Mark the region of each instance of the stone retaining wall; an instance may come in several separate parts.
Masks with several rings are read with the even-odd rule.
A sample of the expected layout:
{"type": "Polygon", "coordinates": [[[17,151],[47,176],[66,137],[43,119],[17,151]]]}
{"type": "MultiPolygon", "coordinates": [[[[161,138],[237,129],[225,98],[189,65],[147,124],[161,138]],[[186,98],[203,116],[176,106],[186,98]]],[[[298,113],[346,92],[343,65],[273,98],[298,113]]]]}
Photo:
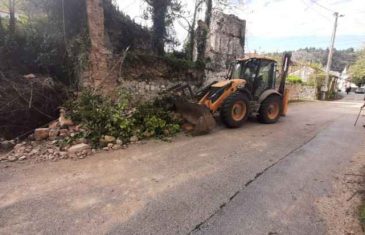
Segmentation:
{"type": "MultiPolygon", "coordinates": [[[[149,81],[127,80],[121,80],[121,89],[125,89],[131,93],[134,98],[143,101],[153,100],[155,98],[162,92],[165,91],[170,88],[179,84],[185,84],[188,82],[180,81],[157,80],[149,81]]],[[[193,83],[189,83],[194,92],[198,90],[197,85],[193,83]]]]}
{"type": "Polygon", "coordinates": [[[286,86],[289,90],[290,91],[289,98],[290,101],[309,100],[316,100],[317,98],[317,92],[315,87],[305,85],[297,84],[295,85],[286,85],[286,86]]]}

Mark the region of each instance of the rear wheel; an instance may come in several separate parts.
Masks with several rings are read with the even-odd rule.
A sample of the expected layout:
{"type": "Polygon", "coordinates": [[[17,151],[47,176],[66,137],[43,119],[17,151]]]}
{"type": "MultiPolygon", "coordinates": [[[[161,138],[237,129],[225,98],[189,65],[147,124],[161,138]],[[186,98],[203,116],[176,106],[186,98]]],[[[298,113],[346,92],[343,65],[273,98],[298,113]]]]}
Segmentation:
{"type": "Polygon", "coordinates": [[[267,124],[271,124],[275,123],[279,120],[281,113],[281,99],[279,96],[275,95],[267,98],[261,105],[260,112],[259,110],[258,120],[263,123],[267,124]]]}
{"type": "Polygon", "coordinates": [[[249,112],[249,101],[246,95],[243,94],[239,92],[236,92],[227,98],[224,103],[221,109],[220,115],[223,122],[227,127],[232,128],[240,127],[247,120],[249,112]]]}

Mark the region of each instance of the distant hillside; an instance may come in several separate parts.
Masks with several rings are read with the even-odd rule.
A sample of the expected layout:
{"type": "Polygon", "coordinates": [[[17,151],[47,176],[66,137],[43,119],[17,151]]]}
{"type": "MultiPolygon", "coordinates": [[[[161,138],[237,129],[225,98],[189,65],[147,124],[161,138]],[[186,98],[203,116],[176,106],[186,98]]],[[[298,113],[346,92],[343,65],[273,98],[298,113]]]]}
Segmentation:
{"type": "MultiPolygon", "coordinates": [[[[309,48],[300,49],[292,52],[293,54],[293,60],[300,62],[321,64],[324,68],[326,66],[327,62],[328,53],[328,49],[309,48]]],[[[333,61],[332,65],[331,70],[341,72],[346,66],[355,62],[356,58],[356,51],[352,48],[342,50],[335,50],[333,57],[333,61]]],[[[281,56],[281,53],[270,53],[269,56],[276,58],[281,56]]]]}

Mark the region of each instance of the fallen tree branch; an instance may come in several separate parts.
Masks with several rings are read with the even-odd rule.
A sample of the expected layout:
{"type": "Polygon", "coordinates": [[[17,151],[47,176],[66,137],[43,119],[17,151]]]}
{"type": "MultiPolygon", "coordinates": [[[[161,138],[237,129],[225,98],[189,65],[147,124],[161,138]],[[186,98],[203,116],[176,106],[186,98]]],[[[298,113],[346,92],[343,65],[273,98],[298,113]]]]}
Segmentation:
{"type": "Polygon", "coordinates": [[[94,91],[95,93],[99,87],[100,88],[109,76],[114,72],[118,65],[120,65],[120,70],[121,70],[130,47],[127,47],[123,53],[120,58],[112,67],[108,73],[105,77],[101,79],[101,82],[97,85],[99,86],[95,86],[94,91]]]}

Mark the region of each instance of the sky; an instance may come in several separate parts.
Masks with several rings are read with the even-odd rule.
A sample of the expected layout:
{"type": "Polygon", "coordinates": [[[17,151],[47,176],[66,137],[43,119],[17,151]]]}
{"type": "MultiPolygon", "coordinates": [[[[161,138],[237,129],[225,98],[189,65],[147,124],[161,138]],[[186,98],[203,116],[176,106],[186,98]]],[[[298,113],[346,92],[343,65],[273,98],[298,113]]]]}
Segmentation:
{"type": "MultiPolygon", "coordinates": [[[[334,17],[333,13],[337,11],[343,16],[339,18],[335,46],[338,50],[353,47],[358,49],[365,45],[365,0],[230,0],[231,7],[224,9],[225,13],[238,15],[236,16],[247,21],[247,32],[246,51],[251,52],[255,51],[260,52],[279,52],[287,50],[293,50],[308,47],[327,48],[330,44],[331,36],[334,26],[334,17]]],[[[129,15],[137,22],[144,25],[150,26],[151,22],[145,20],[141,17],[146,6],[143,0],[117,0],[120,10],[129,15]]],[[[183,20],[179,20],[174,23],[176,36],[182,44],[187,37],[186,24],[183,20]]],[[[194,6],[194,0],[181,0],[186,11],[192,11],[194,6]]],[[[201,12],[199,17],[203,17],[204,12],[201,12]]]]}

